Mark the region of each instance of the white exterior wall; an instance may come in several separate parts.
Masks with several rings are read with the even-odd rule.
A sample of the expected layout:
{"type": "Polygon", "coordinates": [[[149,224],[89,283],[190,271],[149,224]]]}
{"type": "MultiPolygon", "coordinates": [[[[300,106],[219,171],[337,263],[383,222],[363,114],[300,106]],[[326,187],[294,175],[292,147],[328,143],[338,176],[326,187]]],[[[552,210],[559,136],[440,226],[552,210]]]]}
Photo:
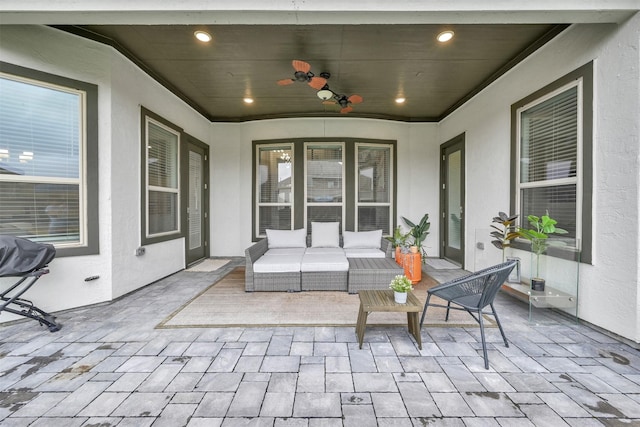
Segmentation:
{"type": "MultiPolygon", "coordinates": [[[[639,16],[619,25],[575,25],[494,83],[440,124],[415,124],[351,118],[274,120],[240,124],[209,123],[109,47],[44,27],[0,26],[0,56],[3,61],[99,85],[99,159],[100,255],[54,259],[51,273],[26,295],[47,311],[55,311],[109,300],[184,268],[184,238],[148,246],[146,256],[134,257],[134,249],[140,245],[140,104],[210,145],[211,173],[211,256],[242,255],[251,238],[251,140],[314,137],[397,139],[398,143],[398,215],[418,219],[427,211],[431,218],[431,233],[426,242],[430,255],[438,256],[438,219],[439,145],[464,132],[466,136],[466,242],[465,265],[471,269],[475,262],[475,230],[489,227],[491,219],[499,210],[509,210],[510,105],[591,60],[595,60],[594,187],[594,238],[593,265],[581,265],[579,314],[584,320],[640,343],[638,275],[639,217],[639,134],[640,104],[639,16]],[[100,275],[100,280],[84,282],[85,276],[100,275]]],[[[10,320],[3,313],[1,321],[10,320]]]]}
{"type": "MultiPolygon", "coordinates": [[[[110,117],[111,106],[110,99],[110,75],[109,71],[110,55],[106,49],[99,48],[93,43],[69,36],[59,31],[39,26],[26,26],[22,27],[2,26],[0,36],[0,57],[4,62],[94,84],[99,85],[98,104],[99,116],[98,137],[100,142],[98,151],[99,161],[100,254],[79,257],[58,257],[50,263],[50,274],[44,276],[23,296],[34,301],[38,307],[46,311],[53,311],[110,300],[113,296],[111,286],[112,281],[111,232],[111,195],[111,159],[112,149],[108,142],[111,138],[110,117]],[[87,276],[99,275],[100,279],[89,282],[83,281],[87,276]]],[[[3,312],[0,320],[5,321],[17,317],[3,312]]],[[[12,279],[0,279],[5,283],[16,281],[12,279]]]]}
{"type": "Polygon", "coordinates": [[[438,164],[437,124],[412,124],[366,119],[333,118],[329,119],[287,119],[267,120],[241,124],[213,124],[210,142],[211,200],[211,256],[244,255],[244,251],[251,243],[252,197],[252,141],[257,140],[296,138],[334,138],[339,141],[343,138],[389,139],[397,141],[398,170],[397,213],[398,224],[401,224],[400,215],[417,221],[426,213],[430,214],[432,231],[425,243],[430,254],[437,248],[438,164]]]}
{"type": "MultiPolygon", "coordinates": [[[[111,55],[111,95],[112,103],[111,122],[113,157],[111,164],[112,206],[113,279],[112,284],[114,297],[120,296],[168,275],[185,268],[185,239],[181,238],[145,246],[146,254],[138,257],[134,255],[136,248],[141,245],[141,195],[139,190],[143,171],[141,171],[141,140],[140,109],[141,105],[162,117],[203,142],[207,142],[211,123],[115,51],[109,48],[111,55]]],[[[180,155],[188,155],[183,151],[180,155]]]]}
{"type": "MultiPolygon", "coordinates": [[[[509,212],[509,197],[510,109],[512,104],[594,59],[594,185],[593,208],[593,265],[581,264],[579,283],[579,317],[593,324],[640,343],[638,275],[638,228],[639,158],[640,78],[639,41],[640,15],[623,24],[575,25],[512,70],[440,123],[440,143],[461,133],[466,132],[466,174],[467,238],[466,265],[474,266],[475,251],[473,247],[475,229],[488,229],[492,218],[500,211],[509,212]]],[[[495,251],[499,260],[498,252],[491,246],[484,251],[495,251]]]]}
{"type": "MultiPolygon", "coordinates": [[[[98,85],[99,191],[100,254],[77,257],[57,257],[50,265],[51,273],[42,277],[24,296],[46,311],[56,311],[110,300],[180,270],[185,267],[184,238],[147,246],[146,256],[136,257],[133,252],[140,244],[140,202],[140,106],[142,105],[181,127],[187,132],[206,142],[211,126],[209,122],[109,47],[46,27],[36,26],[2,26],[0,30],[0,57],[5,62],[98,85]],[[88,282],[83,281],[87,277],[97,275],[101,278],[88,282]]],[[[12,320],[16,317],[4,312],[0,321],[12,320]]],[[[4,278],[1,283],[12,283],[16,280],[4,278]]]]}

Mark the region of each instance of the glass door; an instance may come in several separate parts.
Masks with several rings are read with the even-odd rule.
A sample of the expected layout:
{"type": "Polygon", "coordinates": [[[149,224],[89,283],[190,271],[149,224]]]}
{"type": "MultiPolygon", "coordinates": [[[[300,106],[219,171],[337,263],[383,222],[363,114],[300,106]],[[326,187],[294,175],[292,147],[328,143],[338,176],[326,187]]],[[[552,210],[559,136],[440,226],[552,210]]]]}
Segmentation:
{"type": "Polygon", "coordinates": [[[442,257],[454,263],[463,267],[464,255],[464,190],[465,184],[464,179],[464,134],[449,141],[441,146],[441,208],[442,212],[441,221],[442,251],[442,257]]]}
{"type": "Polygon", "coordinates": [[[208,201],[207,194],[208,186],[207,182],[208,170],[207,148],[193,141],[188,140],[188,194],[187,217],[187,237],[186,241],[187,249],[186,260],[188,266],[207,257],[208,257],[208,229],[207,225],[208,213],[208,201]]]}

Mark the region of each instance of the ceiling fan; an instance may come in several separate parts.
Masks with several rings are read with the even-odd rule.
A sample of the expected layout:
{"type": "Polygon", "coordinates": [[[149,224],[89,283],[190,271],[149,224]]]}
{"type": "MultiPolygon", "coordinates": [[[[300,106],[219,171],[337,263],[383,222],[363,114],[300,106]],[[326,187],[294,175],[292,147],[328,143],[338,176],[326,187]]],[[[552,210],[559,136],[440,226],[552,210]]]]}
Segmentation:
{"type": "Polygon", "coordinates": [[[360,95],[352,95],[348,97],[346,95],[338,94],[330,89],[327,82],[331,75],[327,72],[321,72],[317,77],[311,70],[311,65],[306,62],[299,60],[293,60],[292,65],[295,71],[293,78],[278,80],[278,85],[289,85],[298,82],[304,82],[313,88],[317,90],[317,95],[323,102],[323,104],[339,104],[341,108],[340,113],[346,114],[353,110],[352,104],[358,104],[364,101],[360,95]]]}
{"type": "Polygon", "coordinates": [[[354,94],[348,97],[346,95],[338,94],[334,92],[329,88],[328,84],[325,84],[322,89],[317,92],[317,96],[322,100],[324,105],[333,104],[339,104],[341,108],[340,113],[346,114],[350,112],[354,109],[350,104],[358,104],[364,101],[363,100],[362,96],[354,94]]]}
{"type": "Polygon", "coordinates": [[[295,82],[304,82],[313,88],[319,90],[326,86],[327,80],[323,73],[320,73],[320,76],[316,76],[311,70],[311,65],[306,62],[299,60],[293,60],[292,65],[295,71],[293,78],[279,80],[277,85],[287,85],[292,84],[295,82]]]}

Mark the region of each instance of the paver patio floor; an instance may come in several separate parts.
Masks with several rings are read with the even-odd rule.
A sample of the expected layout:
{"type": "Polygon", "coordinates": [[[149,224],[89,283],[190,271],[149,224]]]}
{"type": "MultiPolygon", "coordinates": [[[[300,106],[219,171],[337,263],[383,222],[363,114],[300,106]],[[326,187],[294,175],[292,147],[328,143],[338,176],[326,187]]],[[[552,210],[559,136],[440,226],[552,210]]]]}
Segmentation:
{"type": "Polygon", "coordinates": [[[511,347],[504,347],[498,329],[488,329],[490,369],[484,370],[479,328],[422,328],[423,350],[419,350],[405,327],[367,328],[363,348],[359,350],[354,327],[202,328],[154,329],[159,322],[234,267],[243,265],[244,260],[238,257],[218,272],[180,272],[111,303],[57,313],[63,329],[53,334],[32,320],[0,326],[0,425],[5,426],[282,426],[509,426],[640,426],[640,351],[584,325],[548,311],[536,313],[535,322],[529,322],[527,305],[501,293],[495,302],[511,347]]]}

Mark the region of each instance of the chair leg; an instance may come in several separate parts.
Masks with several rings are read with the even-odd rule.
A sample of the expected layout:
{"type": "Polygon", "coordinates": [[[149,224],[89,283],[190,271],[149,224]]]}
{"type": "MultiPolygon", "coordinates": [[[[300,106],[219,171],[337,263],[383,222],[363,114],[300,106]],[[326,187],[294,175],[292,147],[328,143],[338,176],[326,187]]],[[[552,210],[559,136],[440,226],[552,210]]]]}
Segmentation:
{"type": "Polygon", "coordinates": [[[420,321],[420,329],[422,329],[423,324],[428,306],[429,306],[429,302],[431,297],[431,294],[427,294],[427,297],[423,311],[420,321]]]}
{"type": "Polygon", "coordinates": [[[450,309],[451,301],[448,301],[447,305],[447,309],[445,319],[445,321],[448,321],[450,309]]]}
{"type": "Polygon", "coordinates": [[[509,345],[507,339],[500,322],[496,311],[493,305],[493,303],[490,304],[490,305],[495,319],[501,333],[506,348],[507,347],[508,349],[509,345]]]}
{"type": "Polygon", "coordinates": [[[482,346],[483,350],[483,354],[485,365],[485,369],[489,370],[488,354],[486,344],[484,328],[482,314],[480,311],[478,318],[479,325],[480,327],[482,346]]]}

